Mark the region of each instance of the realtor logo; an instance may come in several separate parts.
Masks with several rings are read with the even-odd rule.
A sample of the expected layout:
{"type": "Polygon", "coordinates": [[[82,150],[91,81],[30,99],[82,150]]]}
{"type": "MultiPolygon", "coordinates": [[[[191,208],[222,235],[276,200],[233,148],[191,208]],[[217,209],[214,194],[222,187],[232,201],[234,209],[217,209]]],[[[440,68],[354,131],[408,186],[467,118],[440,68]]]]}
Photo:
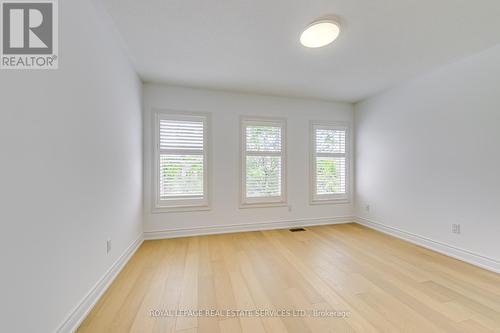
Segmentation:
{"type": "Polygon", "coordinates": [[[5,69],[58,69],[58,26],[57,21],[58,17],[57,4],[57,0],[33,0],[28,2],[1,0],[1,14],[2,26],[1,55],[0,68],[5,69]]]}

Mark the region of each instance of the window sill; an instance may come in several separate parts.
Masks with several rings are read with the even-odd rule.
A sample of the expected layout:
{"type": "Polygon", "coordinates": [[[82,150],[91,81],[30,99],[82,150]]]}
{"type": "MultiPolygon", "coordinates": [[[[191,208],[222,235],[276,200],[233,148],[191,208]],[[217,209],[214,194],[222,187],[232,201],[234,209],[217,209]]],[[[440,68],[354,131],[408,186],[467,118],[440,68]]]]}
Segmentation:
{"type": "Polygon", "coordinates": [[[173,206],[169,207],[165,206],[155,207],[152,209],[152,213],[155,214],[167,213],[186,212],[190,212],[207,211],[211,210],[211,207],[206,205],[202,205],[204,206],[173,206]]]}
{"type": "Polygon", "coordinates": [[[351,202],[351,200],[347,199],[325,199],[323,200],[319,199],[315,199],[317,200],[312,200],[310,201],[310,205],[326,205],[345,204],[350,204],[351,202]]]}
{"type": "Polygon", "coordinates": [[[289,205],[285,202],[263,202],[259,203],[241,203],[239,207],[240,209],[259,208],[271,208],[282,207],[286,207],[289,205]]]}

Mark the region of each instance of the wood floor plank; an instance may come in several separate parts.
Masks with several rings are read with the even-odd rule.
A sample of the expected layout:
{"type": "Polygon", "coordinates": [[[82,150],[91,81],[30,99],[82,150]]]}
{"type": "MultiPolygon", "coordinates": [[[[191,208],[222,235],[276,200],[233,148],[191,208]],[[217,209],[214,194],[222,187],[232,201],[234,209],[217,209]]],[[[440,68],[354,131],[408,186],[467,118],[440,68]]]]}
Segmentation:
{"type": "MultiPolygon", "coordinates": [[[[182,282],[184,275],[185,262],[188,246],[188,238],[180,238],[182,239],[165,240],[165,242],[170,242],[174,244],[174,250],[169,265],[168,275],[164,276],[164,285],[162,290],[152,290],[152,292],[161,294],[157,309],[151,303],[151,310],[165,311],[163,310],[177,309],[180,299],[181,294],[182,282]]],[[[154,317],[154,322],[153,333],[169,333],[175,331],[175,317],[162,316],[158,317],[154,317]]]]}
{"type": "MultiPolygon", "coordinates": [[[[197,237],[190,238],[184,271],[184,276],[182,282],[182,287],[181,296],[179,304],[179,310],[184,310],[186,311],[198,308],[198,269],[200,252],[199,251],[199,238],[197,237]]],[[[178,316],[176,320],[176,331],[191,330],[198,327],[198,318],[195,316],[178,316]]]]}
{"type": "Polygon", "coordinates": [[[500,275],[487,271],[356,224],[309,227],[305,232],[293,233],[287,230],[278,230],[194,237],[144,242],[83,322],[77,332],[237,333],[248,332],[287,333],[322,332],[500,332],[500,275]],[[320,310],[345,310],[349,313],[345,318],[319,317],[320,310]],[[178,310],[216,310],[218,315],[189,315],[174,313],[178,310]],[[235,315],[235,310],[247,310],[247,316],[235,315]],[[267,310],[267,316],[262,316],[262,310],[267,310]]]}
{"type": "Polygon", "coordinates": [[[239,320],[236,318],[230,318],[232,319],[227,319],[219,321],[220,332],[223,333],[241,333],[241,328],[239,320]]]}
{"type": "MultiPolygon", "coordinates": [[[[200,252],[198,278],[198,308],[203,310],[216,309],[217,305],[215,289],[215,285],[213,272],[212,261],[210,255],[210,245],[209,247],[210,237],[200,238],[200,252]]],[[[200,316],[198,319],[198,333],[216,333],[220,332],[219,323],[219,318],[208,316],[200,316]]]]}

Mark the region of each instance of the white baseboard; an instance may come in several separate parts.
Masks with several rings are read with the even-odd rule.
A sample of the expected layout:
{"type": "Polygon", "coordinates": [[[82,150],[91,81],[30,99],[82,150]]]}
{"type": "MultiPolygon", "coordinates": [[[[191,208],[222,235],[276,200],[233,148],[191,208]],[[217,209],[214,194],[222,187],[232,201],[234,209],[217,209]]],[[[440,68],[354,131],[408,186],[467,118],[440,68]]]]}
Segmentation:
{"type": "Polygon", "coordinates": [[[242,224],[222,225],[202,227],[184,228],[153,231],[148,231],[144,232],[144,238],[148,240],[174,238],[206,235],[253,231],[279,229],[283,229],[295,227],[316,226],[334,224],[351,223],[355,221],[354,216],[347,216],[345,217],[337,217],[319,218],[301,219],[281,221],[249,223],[242,224]]]}
{"type": "Polygon", "coordinates": [[[142,233],[141,236],[133,242],[113,264],[110,268],[95,285],[57,330],[58,333],[71,333],[76,331],[81,323],[92,309],[113,281],[142,243],[144,239],[142,233]]]}
{"type": "Polygon", "coordinates": [[[393,227],[369,219],[358,217],[356,217],[356,222],[365,226],[401,239],[403,239],[412,243],[440,253],[468,263],[493,272],[500,274],[500,261],[463,249],[444,243],[437,241],[393,227]]]}

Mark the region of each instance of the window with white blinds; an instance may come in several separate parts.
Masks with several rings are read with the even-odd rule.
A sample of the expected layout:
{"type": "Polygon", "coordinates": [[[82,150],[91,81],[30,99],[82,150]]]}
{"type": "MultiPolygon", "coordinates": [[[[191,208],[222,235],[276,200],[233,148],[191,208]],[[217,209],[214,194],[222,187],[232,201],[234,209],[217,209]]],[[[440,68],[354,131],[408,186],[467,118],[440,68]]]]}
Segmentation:
{"type": "Polygon", "coordinates": [[[349,165],[349,148],[348,127],[340,125],[320,123],[311,123],[312,150],[311,165],[312,174],[311,189],[311,196],[312,202],[322,203],[348,200],[349,181],[348,177],[349,165]]]}
{"type": "Polygon", "coordinates": [[[286,202],[285,177],[285,121],[280,119],[267,119],[244,118],[241,123],[242,149],[242,205],[271,205],[282,204],[286,202]]]}
{"type": "Polygon", "coordinates": [[[208,199],[207,190],[208,186],[207,143],[208,122],[207,116],[178,114],[158,113],[156,124],[157,136],[156,153],[156,183],[157,187],[156,196],[156,208],[208,207],[208,199]]]}

